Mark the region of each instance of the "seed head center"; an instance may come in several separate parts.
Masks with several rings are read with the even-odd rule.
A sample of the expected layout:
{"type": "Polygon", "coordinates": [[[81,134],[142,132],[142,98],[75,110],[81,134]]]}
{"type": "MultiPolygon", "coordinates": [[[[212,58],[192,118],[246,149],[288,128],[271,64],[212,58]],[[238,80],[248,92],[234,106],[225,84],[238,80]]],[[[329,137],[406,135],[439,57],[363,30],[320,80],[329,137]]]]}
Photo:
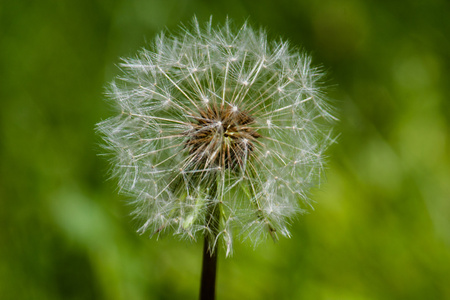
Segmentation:
{"type": "Polygon", "coordinates": [[[198,116],[194,116],[191,124],[192,128],[184,134],[189,138],[186,142],[186,146],[189,150],[190,159],[193,163],[193,166],[199,170],[213,167],[221,169],[226,169],[237,170],[238,167],[244,167],[254,148],[254,142],[261,136],[252,126],[255,122],[254,118],[248,113],[244,111],[239,111],[236,106],[213,106],[198,111],[198,116]]]}

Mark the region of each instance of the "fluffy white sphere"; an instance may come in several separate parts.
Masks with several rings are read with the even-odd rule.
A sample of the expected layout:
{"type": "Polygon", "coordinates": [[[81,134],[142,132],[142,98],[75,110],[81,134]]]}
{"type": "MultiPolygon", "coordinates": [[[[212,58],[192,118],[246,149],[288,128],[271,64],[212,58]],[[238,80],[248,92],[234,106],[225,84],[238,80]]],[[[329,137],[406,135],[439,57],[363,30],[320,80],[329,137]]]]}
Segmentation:
{"type": "Polygon", "coordinates": [[[318,86],[323,75],[319,69],[312,67],[310,57],[289,48],[286,42],[268,42],[263,30],[256,31],[246,24],[234,31],[228,19],[222,27],[213,27],[211,21],[201,28],[195,19],[192,26],[178,35],[160,34],[152,44],[150,50],[142,49],[136,58],[124,59],[121,65],[123,73],[110,87],[109,98],[119,114],[98,124],[98,128],[105,141],[105,148],[112,154],[113,176],[118,178],[120,191],[130,196],[136,205],[135,216],[142,220],[141,233],[148,231],[153,234],[169,230],[186,237],[195,238],[199,235],[209,234],[213,245],[222,239],[228,255],[232,251],[233,233],[239,233],[256,241],[266,232],[276,239],[278,234],[289,236],[288,221],[309,203],[308,192],[320,181],[323,165],[323,152],[333,140],[330,135],[332,117],[329,106],[318,86]]]}

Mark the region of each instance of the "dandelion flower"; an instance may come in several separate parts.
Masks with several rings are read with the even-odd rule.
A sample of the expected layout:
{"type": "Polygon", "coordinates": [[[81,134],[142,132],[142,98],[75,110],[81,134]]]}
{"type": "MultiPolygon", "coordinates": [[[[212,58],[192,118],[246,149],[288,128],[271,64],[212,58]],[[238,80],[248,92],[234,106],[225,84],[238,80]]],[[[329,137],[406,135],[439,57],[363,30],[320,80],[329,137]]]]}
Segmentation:
{"type": "Polygon", "coordinates": [[[113,176],[117,178],[120,191],[131,198],[135,207],[134,215],[141,221],[140,233],[157,234],[168,231],[180,236],[195,239],[201,236],[209,236],[209,248],[213,249],[219,242],[224,245],[227,255],[231,253],[235,234],[258,241],[264,236],[290,236],[289,225],[291,219],[310,205],[309,192],[320,181],[324,160],[323,153],[332,141],[330,131],[333,115],[319,87],[323,75],[320,69],[311,66],[311,57],[290,48],[284,41],[268,42],[264,30],[255,30],[246,24],[234,31],[228,19],[223,26],[215,27],[209,22],[203,27],[194,19],[192,26],[184,29],[177,35],[160,34],[153,42],[149,50],[143,48],[136,57],[124,59],[120,66],[123,72],[111,85],[107,95],[119,114],[100,123],[97,126],[105,141],[105,148],[112,154],[113,176]]]}

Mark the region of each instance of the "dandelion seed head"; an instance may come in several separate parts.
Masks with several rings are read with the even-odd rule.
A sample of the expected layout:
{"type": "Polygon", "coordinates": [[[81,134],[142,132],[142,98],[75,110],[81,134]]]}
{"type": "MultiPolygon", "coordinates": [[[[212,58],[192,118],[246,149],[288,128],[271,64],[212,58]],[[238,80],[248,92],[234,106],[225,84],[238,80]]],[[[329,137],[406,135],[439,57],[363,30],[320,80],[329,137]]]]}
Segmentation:
{"type": "Polygon", "coordinates": [[[232,30],[232,23],[228,19],[223,26],[214,27],[211,21],[202,27],[194,18],[192,27],[183,28],[179,35],[160,34],[147,49],[141,50],[135,58],[126,58],[121,65],[123,73],[111,84],[107,96],[119,114],[98,124],[97,128],[104,140],[104,148],[111,154],[112,176],[117,178],[120,192],[130,197],[135,208],[134,215],[142,224],[137,232],[155,234],[171,232],[182,237],[196,239],[199,235],[208,234],[215,230],[218,234],[213,243],[221,241],[227,254],[231,254],[235,234],[258,241],[266,235],[276,239],[280,235],[290,237],[289,226],[293,217],[310,206],[309,191],[319,183],[323,173],[325,150],[333,141],[331,130],[333,119],[332,110],[320,87],[323,74],[319,68],[312,66],[310,56],[291,50],[286,42],[268,42],[264,30],[255,30],[246,24],[236,30],[232,30]],[[217,222],[208,222],[212,210],[220,216],[217,222]]]}

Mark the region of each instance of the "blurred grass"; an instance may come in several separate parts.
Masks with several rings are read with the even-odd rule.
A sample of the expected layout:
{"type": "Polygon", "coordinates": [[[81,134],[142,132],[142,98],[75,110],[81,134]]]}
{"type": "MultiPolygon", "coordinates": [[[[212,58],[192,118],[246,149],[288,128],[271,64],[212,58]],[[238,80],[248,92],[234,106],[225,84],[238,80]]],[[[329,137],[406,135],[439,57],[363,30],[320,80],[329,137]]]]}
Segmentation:
{"type": "Polygon", "coordinates": [[[450,117],[449,93],[450,67],[450,5],[448,1],[363,1],[353,0],[287,1],[187,1],[101,0],[57,1],[45,0],[37,2],[21,0],[0,2],[0,299],[196,299],[199,281],[201,245],[167,238],[155,241],[137,235],[124,198],[116,195],[114,182],[106,181],[107,162],[97,157],[99,141],[93,130],[95,123],[111,115],[102,95],[104,85],[119,72],[115,66],[121,56],[131,56],[161,29],[175,30],[180,22],[188,23],[194,14],[206,21],[211,13],[218,22],[229,16],[238,23],[250,17],[250,23],[264,26],[271,37],[282,36],[313,54],[314,60],[329,69],[330,94],[340,111],[340,142],[330,150],[328,179],[316,194],[316,210],[293,223],[293,238],[274,244],[269,241],[253,250],[251,245],[237,243],[234,258],[219,260],[218,299],[450,299],[450,172],[449,139],[450,117]]]}

